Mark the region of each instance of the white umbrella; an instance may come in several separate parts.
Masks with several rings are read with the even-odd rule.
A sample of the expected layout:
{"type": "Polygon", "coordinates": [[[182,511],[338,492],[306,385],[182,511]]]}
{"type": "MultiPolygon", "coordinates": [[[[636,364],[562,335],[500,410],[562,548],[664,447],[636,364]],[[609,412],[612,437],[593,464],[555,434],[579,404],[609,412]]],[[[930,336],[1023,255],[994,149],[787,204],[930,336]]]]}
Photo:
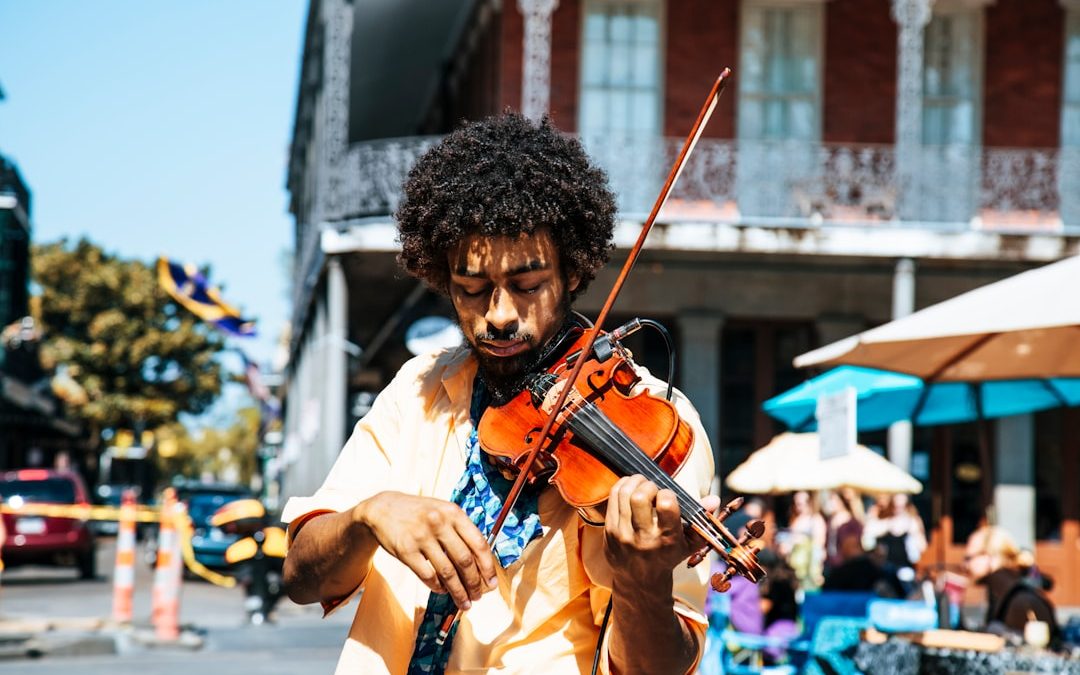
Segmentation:
{"type": "Polygon", "coordinates": [[[858,445],[847,455],[822,460],[818,433],[783,433],[772,439],[770,443],[756,451],[728,475],[726,483],[730,489],[746,494],[775,494],[806,490],[836,489],[847,486],[868,493],[919,493],[922,489],[921,483],[909,474],[865,446],[858,445]]]}
{"type": "Polygon", "coordinates": [[[889,323],[796,357],[796,367],[848,364],[902,372],[922,377],[927,382],[1069,377],[1080,377],[1080,306],[1076,294],[1080,286],[1080,255],[999,281],[974,290],[889,323]]]}

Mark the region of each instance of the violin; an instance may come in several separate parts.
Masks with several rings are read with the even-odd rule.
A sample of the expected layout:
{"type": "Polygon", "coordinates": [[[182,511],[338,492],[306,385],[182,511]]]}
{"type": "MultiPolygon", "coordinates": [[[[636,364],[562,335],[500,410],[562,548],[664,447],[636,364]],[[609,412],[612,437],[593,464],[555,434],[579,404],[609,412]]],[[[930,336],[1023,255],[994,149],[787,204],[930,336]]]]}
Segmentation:
{"type": "Polygon", "coordinates": [[[739,574],[757,583],[766,574],[756,560],[764,525],[760,520],[749,524],[743,539],[737,539],[723,524],[723,520],[741,506],[741,499],[730,503],[714,516],[672,478],[690,455],[695,433],[669,400],[646,391],[636,391],[640,379],[629,352],[618,341],[631,331],[624,327],[597,337],[592,350],[583,357],[587,331],[574,327],[567,354],[556,361],[552,367],[532,377],[522,392],[502,406],[487,408],[478,426],[479,445],[502,466],[513,472],[528,470],[530,482],[545,479],[558,489],[564,501],[584,512],[605,502],[614,484],[620,477],[639,474],[676,495],[684,524],[708,544],[688,560],[689,567],[700,563],[711,548],[727,563],[727,570],[713,575],[711,585],[720,593],[729,589],[731,576],[739,574]],[[585,359],[582,369],[557,414],[546,443],[541,431],[563,389],[570,386],[569,374],[577,359],[585,359]],[[527,466],[527,458],[539,446],[537,458],[527,466]]]}

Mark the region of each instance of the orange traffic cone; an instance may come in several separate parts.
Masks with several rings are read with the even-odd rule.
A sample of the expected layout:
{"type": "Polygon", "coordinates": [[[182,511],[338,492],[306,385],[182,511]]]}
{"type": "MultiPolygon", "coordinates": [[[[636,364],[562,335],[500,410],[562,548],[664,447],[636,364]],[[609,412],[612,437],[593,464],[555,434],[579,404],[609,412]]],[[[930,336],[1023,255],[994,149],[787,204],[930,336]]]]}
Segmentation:
{"type": "Polygon", "coordinates": [[[152,620],[157,638],[163,640],[175,640],[179,638],[179,576],[177,563],[182,564],[175,527],[178,511],[175,492],[171,487],[164,491],[162,504],[156,567],[152,595],[152,620]]]}
{"type": "Polygon", "coordinates": [[[129,624],[132,620],[132,613],[135,573],[136,526],[135,521],[136,514],[135,493],[129,489],[124,491],[121,505],[114,577],[113,610],[113,619],[118,622],[129,624]]]}

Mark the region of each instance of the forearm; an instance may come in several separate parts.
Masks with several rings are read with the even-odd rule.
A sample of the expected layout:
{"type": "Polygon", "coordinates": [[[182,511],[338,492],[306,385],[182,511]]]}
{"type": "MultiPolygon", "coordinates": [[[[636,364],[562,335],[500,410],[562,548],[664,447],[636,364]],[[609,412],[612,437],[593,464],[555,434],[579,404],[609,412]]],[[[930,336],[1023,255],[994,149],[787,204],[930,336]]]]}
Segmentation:
{"type": "Polygon", "coordinates": [[[671,577],[665,581],[647,585],[634,582],[621,582],[617,579],[613,580],[612,632],[608,652],[613,671],[619,673],[656,673],[666,675],[688,672],[696,661],[699,647],[696,635],[674,611],[671,577]]]}
{"type": "Polygon", "coordinates": [[[369,527],[360,519],[363,503],[352,510],[315,517],[305,524],[295,536],[284,563],[283,575],[289,598],[300,604],[332,600],[348,595],[362,582],[369,570],[378,542],[369,527]]]}

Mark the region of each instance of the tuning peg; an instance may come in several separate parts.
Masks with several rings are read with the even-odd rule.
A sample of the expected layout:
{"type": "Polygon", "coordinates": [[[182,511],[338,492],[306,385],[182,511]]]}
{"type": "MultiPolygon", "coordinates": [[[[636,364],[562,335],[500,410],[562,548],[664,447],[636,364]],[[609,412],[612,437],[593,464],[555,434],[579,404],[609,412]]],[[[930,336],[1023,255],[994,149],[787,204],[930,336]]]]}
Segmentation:
{"type": "Polygon", "coordinates": [[[729,565],[728,568],[721,572],[711,575],[710,584],[714,590],[721,593],[728,591],[731,586],[731,579],[736,573],[735,566],[729,565]]]}
{"type": "Polygon", "coordinates": [[[716,515],[717,519],[722,522],[729,516],[743,506],[744,498],[742,497],[737,497],[726,504],[716,515]]]}
{"type": "Polygon", "coordinates": [[[746,525],[746,530],[738,543],[741,545],[746,545],[753,540],[758,539],[764,535],[765,531],[765,523],[761,520],[754,520],[746,525]]]}
{"type": "Polygon", "coordinates": [[[704,546],[689,557],[687,561],[687,567],[690,568],[694,567],[702,562],[707,556],[711,548],[708,546],[704,546]]]}

